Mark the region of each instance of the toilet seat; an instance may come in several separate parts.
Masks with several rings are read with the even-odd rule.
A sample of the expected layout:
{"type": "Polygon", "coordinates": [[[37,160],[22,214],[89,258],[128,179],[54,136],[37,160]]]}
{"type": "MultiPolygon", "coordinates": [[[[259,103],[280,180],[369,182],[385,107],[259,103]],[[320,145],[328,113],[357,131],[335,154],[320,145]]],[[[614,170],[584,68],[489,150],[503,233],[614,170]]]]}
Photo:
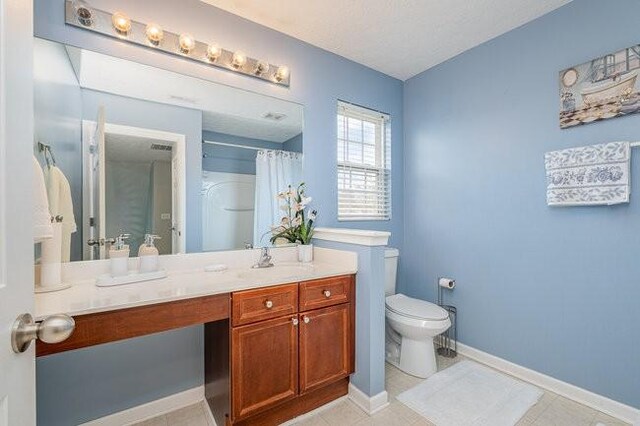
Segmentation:
{"type": "Polygon", "coordinates": [[[409,297],[400,293],[386,297],[386,308],[390,311],[395,313],[400,316],[429,321],[440,321],[448,319],[448,312],[439,306],[430,302],[409,297]]]}

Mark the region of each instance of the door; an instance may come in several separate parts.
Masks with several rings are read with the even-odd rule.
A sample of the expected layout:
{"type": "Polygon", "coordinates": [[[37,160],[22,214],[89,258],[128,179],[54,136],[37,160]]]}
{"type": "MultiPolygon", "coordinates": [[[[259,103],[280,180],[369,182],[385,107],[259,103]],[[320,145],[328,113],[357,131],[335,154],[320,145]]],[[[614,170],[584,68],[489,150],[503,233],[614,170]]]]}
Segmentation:
{"type": "Polygon", "coordinates": [[[172,224],[171,228],[172,232],[172,250],[173,254],[180,253],[186,253],[185,234],[186,212],[186,168],[185,161],[186,158],[185,135],[176,135],[181,137],[173,144],[172,155],[172,216],[171,218],[172,224]]]}
{"type": "Polygon", "coordinates": [[[83,190],[83,232],[86,237],[84,255],[84,260],[106,259],[106,249],[105,245],[106,233],[106,202],[105,193],[106,187],[105,162],[105,119],[104,106],[99,106],[96,122],[83,120],[82,127],[84,175],[83,190]]]}
{"type": "Polygon", "coordinates": [[[0,425],[35,425],[35,344],[22,354],[13,353],[11,342],[11,328],[18,315],[33,312],[33,216],[32,205],[33,101],[32,64],[33,52],[32,1],[0,0],[0,425]]]}
{"type": "Polygon", "coordinates": [[[232,420],[243,418],[267,408],[295,397],[297,393],[298,386],[298,317],[294,315],[260,322],[245,326],[232,328],[232,350],[231,379],[232,393],[231,404],[232,420]]]}
{"type": "Polygon", "coordinates": [[[351,304],[347,303],[327,308],[310,311],[300,314],[300,338],[299,342],[300,360],[300,394],[310,390],[349,375],[352,370],[351,362],[352,340],[351,335],[350,308],[351,304]]]}

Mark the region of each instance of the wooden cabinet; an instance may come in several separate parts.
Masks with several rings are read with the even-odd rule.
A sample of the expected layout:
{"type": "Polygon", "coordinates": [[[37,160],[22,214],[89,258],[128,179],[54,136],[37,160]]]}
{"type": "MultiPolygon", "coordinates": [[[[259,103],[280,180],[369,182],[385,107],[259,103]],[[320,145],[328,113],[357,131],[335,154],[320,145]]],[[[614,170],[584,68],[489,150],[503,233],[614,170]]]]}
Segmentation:
{"type": "Polygon", "coordinates": [[[346,303],[335,306],[311,311],[301,314],[299,338],[300,370],[300,394],[347,376],[353,371],[351,363],[352,339],[350,312],[350,304],[346,303]]]}
{"type": "Polygon", "coordinates": [[[232,410],[234,419],[245,417],[259,411],[265,407],[280,403],[294,397],[298,392],[298,319],[296,315],[292,317],[282,317],[277,319],[264,321],[249,325],[233,328],[231,335],[232,358],[231,379],[232,410]]]}
{"type": "Polygon", "coordinates": [[[214,392],[205,390],[207,399],[215,412],[224,412],[227,416],[215,419],[220,424],[247,425],[276,425],[313,409],[348,393],[348,377],[354,370],[355,323],[354,276],[342,276],[233,293],[231,297],[231,319],[226,337],[230,342],[228,362],[221,358],[215,350],[215,339],[224,339],[224,328],[209,326],[206,341],[206,382],[205,389],[223,389],[214,392]],[[220,372],[226,370],[230,378],[229,393],[224,391],[220,372]]]}
{"type": "Polygon", "coordinates": [[[352,277],[348,276],[340,276],[308,281],[300,283],[300,298],[299,307],[300,311],[304,311],[349,302],[351,299],[351,287],[352,277]]]}

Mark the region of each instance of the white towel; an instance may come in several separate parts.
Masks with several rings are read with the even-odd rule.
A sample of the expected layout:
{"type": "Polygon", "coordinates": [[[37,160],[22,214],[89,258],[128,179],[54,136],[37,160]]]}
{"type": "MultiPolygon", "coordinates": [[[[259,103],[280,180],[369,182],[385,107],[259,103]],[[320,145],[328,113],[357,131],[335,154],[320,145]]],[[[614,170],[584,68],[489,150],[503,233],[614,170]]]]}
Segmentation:
{"type": "Polygon", "coordinates": [[[545,154],[545,161],[547,184],[547,205],[554,206],[605,205],[609,205],[629,202],[630,190],[630,142],[612,142],[601,144],[550,152],[545,154]]]}
{"type": "Polygon", "coordinates": [[[61,170],[57,167],[53,166],[44,170],[45,179],[49,202],[49,208],[50,212],[53,217],[62,216],[62,236],[61,240],[62,248],[62,262],[70,262],[70,254],[71,234],[77,231],[77,228],[73,211],[73,202],[69,182],[61,170]]]}
{"type": "Polygon", "coordinates": [[[53,237],[53,232],[46,188],[42,169],[34,156],[33,159],[33,191],[34,203],[33,222],[34,242],[38,243],[53,237]]]}

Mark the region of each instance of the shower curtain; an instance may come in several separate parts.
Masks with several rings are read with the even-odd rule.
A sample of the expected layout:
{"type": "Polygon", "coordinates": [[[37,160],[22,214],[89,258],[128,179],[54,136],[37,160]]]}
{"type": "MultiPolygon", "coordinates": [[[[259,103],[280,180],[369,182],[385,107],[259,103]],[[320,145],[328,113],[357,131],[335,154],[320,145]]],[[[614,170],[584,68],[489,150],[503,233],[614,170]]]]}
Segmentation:
{"type": "Polygon", "coordinates": [[[303,181],[303,154],[299,153],[284,151],[259,150],[256,157],[256,182],[254,226],[254,237],[253,242],[255,247],[269,245],[269,233],[272,227],[279,224],[283,215],[277,195],[279,193],[287,190],[289,185],[295,188],[303,181]]]}

